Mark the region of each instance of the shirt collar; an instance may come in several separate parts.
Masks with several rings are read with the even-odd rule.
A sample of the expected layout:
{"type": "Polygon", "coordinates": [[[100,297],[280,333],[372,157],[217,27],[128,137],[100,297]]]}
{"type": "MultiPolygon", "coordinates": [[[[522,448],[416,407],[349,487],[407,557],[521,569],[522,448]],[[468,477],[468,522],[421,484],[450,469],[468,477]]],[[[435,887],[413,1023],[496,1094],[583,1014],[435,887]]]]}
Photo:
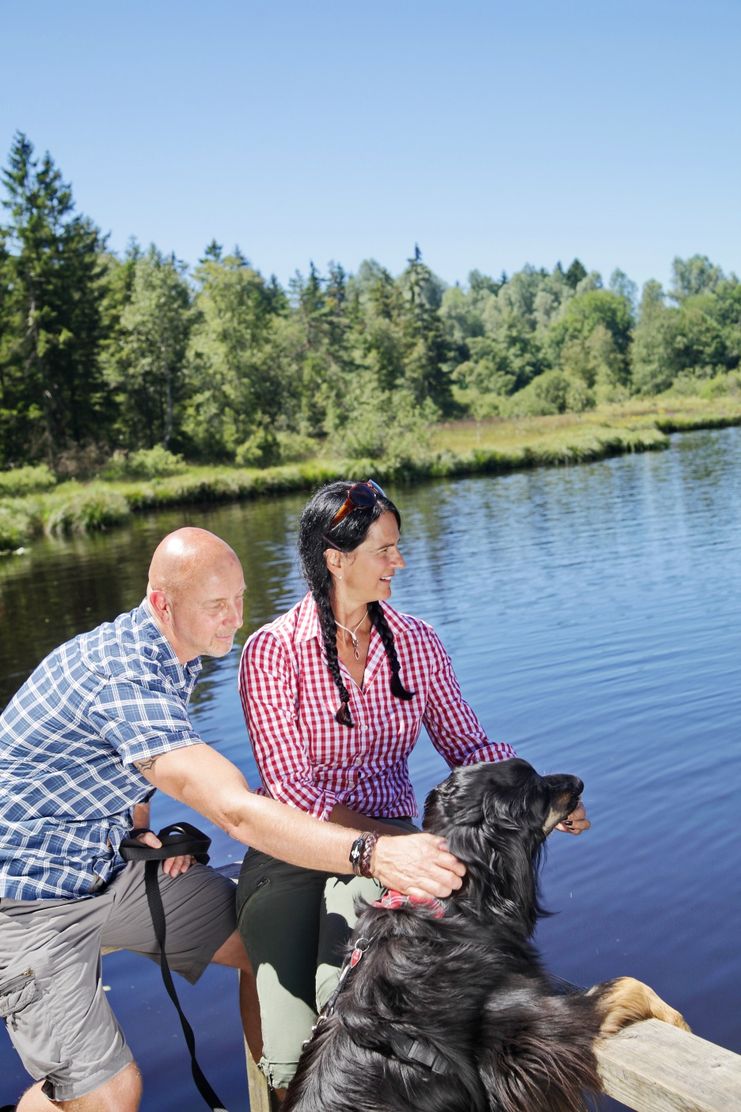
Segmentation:
{"type": "MultiPolygon", "coordinates": [[[[311,594],[307,593],[299,605],[296,623],[296,641],[303,642],[317,638],[321,640],[321,630],[317,606],[311,594]]],[[[388,624],[394,636],[402,636],[409,632],[412,626],[409,618],[386,603],[380,602],[388,624]]]]}
{"type": "Polygon", "coordinates": [[[162,632],[153,617],[148,601],[145,598],[135,613],[135,620],[142,639],[148,642],[152,655],[176,687],[191,688],[202,669],[201,657],[196,657],[184,664],[180,663],[168,639],[162,632]]]}

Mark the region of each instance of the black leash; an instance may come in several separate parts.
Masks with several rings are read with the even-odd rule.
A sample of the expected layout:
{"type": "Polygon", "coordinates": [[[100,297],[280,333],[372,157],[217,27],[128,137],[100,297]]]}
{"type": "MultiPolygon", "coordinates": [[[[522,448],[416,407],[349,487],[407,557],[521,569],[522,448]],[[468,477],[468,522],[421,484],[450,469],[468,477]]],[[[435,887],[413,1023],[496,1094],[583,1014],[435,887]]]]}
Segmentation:
{"type": "MultiPolygon", "coordinates": [[[[423,1066],[427,1071],[443,1075],[448,1073],[450,1069],[447,1058],[432,1044],[389,1026],[385,1032],[394,1054],[399,1060],[416,1067],[423,1066]]],[[[312,1030],[312,1036],[335,1011],[337,1001],[348,979],[373,943],[376,936],[372,935],[368,937],[362,936],[355,941],[352,951],[347,954],[336,986],[317,1018],[312,1030]]],[[[380,1053],[377,1046],[359,1043],[370,1049],[380,1053]]],[[[353,1032],[351,1038],[358,1042],[357,1032],[353,1032]]],[[[388,906],[378,902],[371,906],[388,906]]]]}
{"type": "Polygon", "coordinates": [[[165,916],[158,883],[158,873],[160,862],[164,859],[182,855],[193,856],[200,864],[208,864],[210,839],[195,827],[185,821],[162,828],[157,835],[162,844],[160,848],[153,848],[138,841],[135,835],[146,831],[134,831],[121,842],[119,852],[126,861],[145,861],[145,888],[156,939],[159,945],[162,979],[169,995],[178,1013],[190,1055],[193,1079],[200,1094],[212,1112],[226,1112],[225,1106],[209,1083],[196,1059],[194,1033],[180,1005],[165,952],[166,930],[165,916]]]}

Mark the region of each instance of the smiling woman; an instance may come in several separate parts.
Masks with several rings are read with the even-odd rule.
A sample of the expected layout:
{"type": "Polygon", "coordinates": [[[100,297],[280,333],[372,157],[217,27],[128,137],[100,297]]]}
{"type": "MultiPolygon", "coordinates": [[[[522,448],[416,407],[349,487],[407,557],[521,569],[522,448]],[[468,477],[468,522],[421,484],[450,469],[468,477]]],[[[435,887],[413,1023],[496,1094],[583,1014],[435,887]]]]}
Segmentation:
{"type": "Polygon", "coordinates": [[[491,742],[461,692],[448,655],[431,626],[390,606],[393,577],[406,566],[399,547],[401,519],[398,509],[372,479],[361,483],[335,482],[317,491],[301,515],[298,547],[309,592],[291,611],[254,633],[245,646],[240,668],[240,693],[263,792],[327,821],[365,831],[350,853],[354,879],[294,868],[258,852],[246,856],[238,889],[239,926],[255,971],[262,1022],[262,1044],[250,1048],[274,1089],[281,1095],[293,1076],[302,1047],[321,1008],[336,985],[344,947],[355,919],[355,898],[377,899],[382,891],[371,875],[374,837],[412,829],[417,806],[406,763],[423,725],[450,767],[512,757],[510,745],[491,742]]]}

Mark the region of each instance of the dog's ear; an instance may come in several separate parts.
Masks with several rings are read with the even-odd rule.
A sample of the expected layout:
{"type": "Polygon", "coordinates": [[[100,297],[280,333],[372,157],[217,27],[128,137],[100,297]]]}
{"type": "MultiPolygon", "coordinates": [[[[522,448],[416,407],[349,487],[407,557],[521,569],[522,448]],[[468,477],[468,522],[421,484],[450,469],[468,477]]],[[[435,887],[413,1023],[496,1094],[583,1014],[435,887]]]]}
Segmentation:
{"type": "Polygon", "coordinates": [[[549,813],[551,797],[541,777],[532,769],[522,770],[516,783],[510,783],[505,786],[495,782],[485,794],[482,802],[483,822],[492,829],[528,832],[537,840],[542,839],[545,822],[549,813]]]}
{"type": "Polygon", "coordinates": [[[483,819],[483,811],[485,787],[482,777],[486,766],[481,764],[457,768],[439,785],[428,794],[425,804],[423,823],[423,828],[431,833],[445,834],[452,828],[463,826],[479,826],[483,819]]]}

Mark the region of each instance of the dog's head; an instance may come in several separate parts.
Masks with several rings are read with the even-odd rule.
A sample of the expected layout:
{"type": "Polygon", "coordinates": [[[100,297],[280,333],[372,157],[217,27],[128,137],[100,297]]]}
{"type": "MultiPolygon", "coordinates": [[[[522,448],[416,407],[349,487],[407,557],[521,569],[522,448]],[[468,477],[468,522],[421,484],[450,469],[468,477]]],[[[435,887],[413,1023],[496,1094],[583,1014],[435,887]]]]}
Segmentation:
{"type": "Polygon", "coordinates": [[[444,836],[451,851],[465,863],[468,870],[460,898],[479,912],[516,912],[519,917],[525,916],[531,930],[540,911],[537,901],[537,874],[540,850],[546,837],[576,806],[583,789],[582,780],[569,774],[539,775],[527,761],[517,758],[458,768],[427,796],[423,825],[425,830],[444,836]]]}

